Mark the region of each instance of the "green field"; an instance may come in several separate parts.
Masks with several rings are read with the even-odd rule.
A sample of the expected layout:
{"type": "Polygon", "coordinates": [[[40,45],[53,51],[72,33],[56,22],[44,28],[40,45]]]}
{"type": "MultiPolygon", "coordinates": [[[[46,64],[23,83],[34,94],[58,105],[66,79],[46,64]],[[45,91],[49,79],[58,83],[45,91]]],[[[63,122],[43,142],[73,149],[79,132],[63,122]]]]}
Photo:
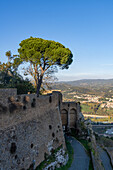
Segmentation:
{"type": "Polygon", "coordinates": [[[99,115],[110,116],[111,117],[110,120],[113,116],[113,108],[101,108],[99,104],[95,103],[83,103],[85,104],[81,104],[81,112],[84,114],[90,114],[99,115]]]}
{"type": "Polygon", "coordinates": [[[85,104],[81,104],[81,107],[82,111],[81,109],[82,113],[91,113],[93,111],[90,107],[90,106],[85,104]]]}

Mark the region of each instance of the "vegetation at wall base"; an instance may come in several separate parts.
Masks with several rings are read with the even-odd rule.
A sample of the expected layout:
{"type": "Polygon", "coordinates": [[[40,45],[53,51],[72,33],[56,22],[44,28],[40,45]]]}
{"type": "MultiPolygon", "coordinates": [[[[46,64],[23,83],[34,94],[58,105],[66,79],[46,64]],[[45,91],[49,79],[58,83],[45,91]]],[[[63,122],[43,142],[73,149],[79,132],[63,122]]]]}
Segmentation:
{"type": "Polygon", "coordinates": [[[89,170],[94,170],[91,158],[90,160],[89,165],[89,170]]]}
{"type": "MultiPolygon", "coordinates": [[[[73,160],[73,156],[74,152],[72,147],[70,143],[66,140],[66,144],[67,150],[66,155],[68,152],[69,159],[66,165],[59,168],[56,168],[56,170],[68,170],[68,169],[71,165],[73,160]]],[[[63,146],[61,146],[59,147],[53,151],[52,155],[48,156],[46,153],[45,160],[42,162],[41,163],[36,169],[37,170],[43,170],[46,166],[50,164],[50,163],[55,161],[55,153],[59,150],[61,150],[59,149],[63,146]]]]}
{"type": "Polygon", "coordinates": [[[74,152],[72,147],[69,141],[66,140],[66,145],[69,158],[69,159],[66,165],[56,169],[57,170],[68,170],[72,163],[73,159],[74,152]]]}
{"type": "Polygon", "coordinates": [[[51,155],[48,155],[46,152],[44,156],[45,158],[45,160],[39,164],[36,168],[36,170],[43,170],[43,168],[44,168],[52,162],[55,162],[55,153],[62,148],[62,144],[61,146],[54,150],[53,150],[51,155]]]}

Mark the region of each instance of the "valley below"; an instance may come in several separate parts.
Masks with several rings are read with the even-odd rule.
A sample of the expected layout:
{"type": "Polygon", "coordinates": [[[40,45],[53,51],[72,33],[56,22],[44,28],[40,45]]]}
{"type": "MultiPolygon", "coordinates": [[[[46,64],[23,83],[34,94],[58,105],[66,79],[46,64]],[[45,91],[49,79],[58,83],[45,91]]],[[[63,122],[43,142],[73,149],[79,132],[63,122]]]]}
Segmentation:
{"type": "Polygon", "coordinates": [[[91,120],[91,121],[95,122],[112,123],[113,121],[113,79],[106,80],[98,79],[89,79],[87,80],[82,80],[63,82],[53,83],[52,86],[52,90],[59,90],[62,92],[63,96],[63,101],[76,101],[81,103],[81,111],[86,119],[90,118],[91,120]]]}

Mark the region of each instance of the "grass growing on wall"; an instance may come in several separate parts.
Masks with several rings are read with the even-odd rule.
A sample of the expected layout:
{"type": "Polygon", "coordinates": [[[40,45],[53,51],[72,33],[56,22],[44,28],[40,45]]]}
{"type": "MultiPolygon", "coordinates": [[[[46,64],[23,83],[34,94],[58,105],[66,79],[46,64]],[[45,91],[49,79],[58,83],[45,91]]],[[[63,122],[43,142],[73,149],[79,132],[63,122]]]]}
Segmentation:
{"type": "Polygon", "coordinates": [[[72,147],[69,141],[66,140],[66,145],[69,158],[69,159],[66,165],[62,167],[55,169],[58,170],[68,170],[71,165],[73,160],[73,156],[74,152],[72,147]]]}
{"type": "Polygon", "coordinates": [[[42,170],[48,165],[52,163],[50,162],[55,162],[56,158],[55,160],[55,153],[59,151],[62,147],[62,144],[61,146],[54,150],[51,155],[49,155],[45,153],[44,158],[45,156],[45,160],[39,164],[36,168],[36,170],[42,170]]]}
{"type": "MultiPolygon", "coordinates": [[[[54,169],[56,170],[68,170],[68,169],[71,165],[73,160],[73,156],[74,152],[72,147],[70,143],[66,140],[67,153],[66,151],[67,154],[68,152],[69,159],[66,165],[59,168],[54,169]]],[[[55,151],[54,149],[54,153],[51,155],[46,157],[48,158],[44,158],[47,160],[45,160],[35,169],[38,170],[43,170],[46,166],[50,164],[50,163],[55,161],[55,157],[54,154],[62,147],[57,148],[55,151]]]]}

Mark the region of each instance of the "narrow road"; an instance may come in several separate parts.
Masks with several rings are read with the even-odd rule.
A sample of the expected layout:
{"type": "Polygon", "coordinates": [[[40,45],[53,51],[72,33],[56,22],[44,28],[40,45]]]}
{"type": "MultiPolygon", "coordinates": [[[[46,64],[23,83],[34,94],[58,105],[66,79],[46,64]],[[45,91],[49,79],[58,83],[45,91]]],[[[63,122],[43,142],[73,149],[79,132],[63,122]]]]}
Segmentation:
{"type": "Polygon", "coordinates": [[[103,165],[105,169],[106,170],[112,170],[111,163],[110,165],[110,160],[106,152],[107,151],[105,151],[100,147],[98,146],[100,157],[100,158],[102,161],[103,165]]]}
{"type": "Polygon", "coordinates": [[[92,125],[92,127],[98,127],[102,128],[103,127],[107,127],[108,128],[113,127],[113,125],[109,125],[105,124],[106,125],[92,125]]]}
{"type": "Polygon", "coordinates": [[[87,154],[84,148],[75,138],[71,137],[67,137],[67,138],[70,142],[74,150],[74,159],[70,168],[68,169],[71,170],[89,170],[89,163],[90,159],[87,154]]]}
{"type": "Polygon", "coordinates": [[[104,118],[108,118],[109,116],[98,115],[94,114],[96,115],[90,114],[83,114],[85,118],[86,117],[93,117],[104,118]]]}

